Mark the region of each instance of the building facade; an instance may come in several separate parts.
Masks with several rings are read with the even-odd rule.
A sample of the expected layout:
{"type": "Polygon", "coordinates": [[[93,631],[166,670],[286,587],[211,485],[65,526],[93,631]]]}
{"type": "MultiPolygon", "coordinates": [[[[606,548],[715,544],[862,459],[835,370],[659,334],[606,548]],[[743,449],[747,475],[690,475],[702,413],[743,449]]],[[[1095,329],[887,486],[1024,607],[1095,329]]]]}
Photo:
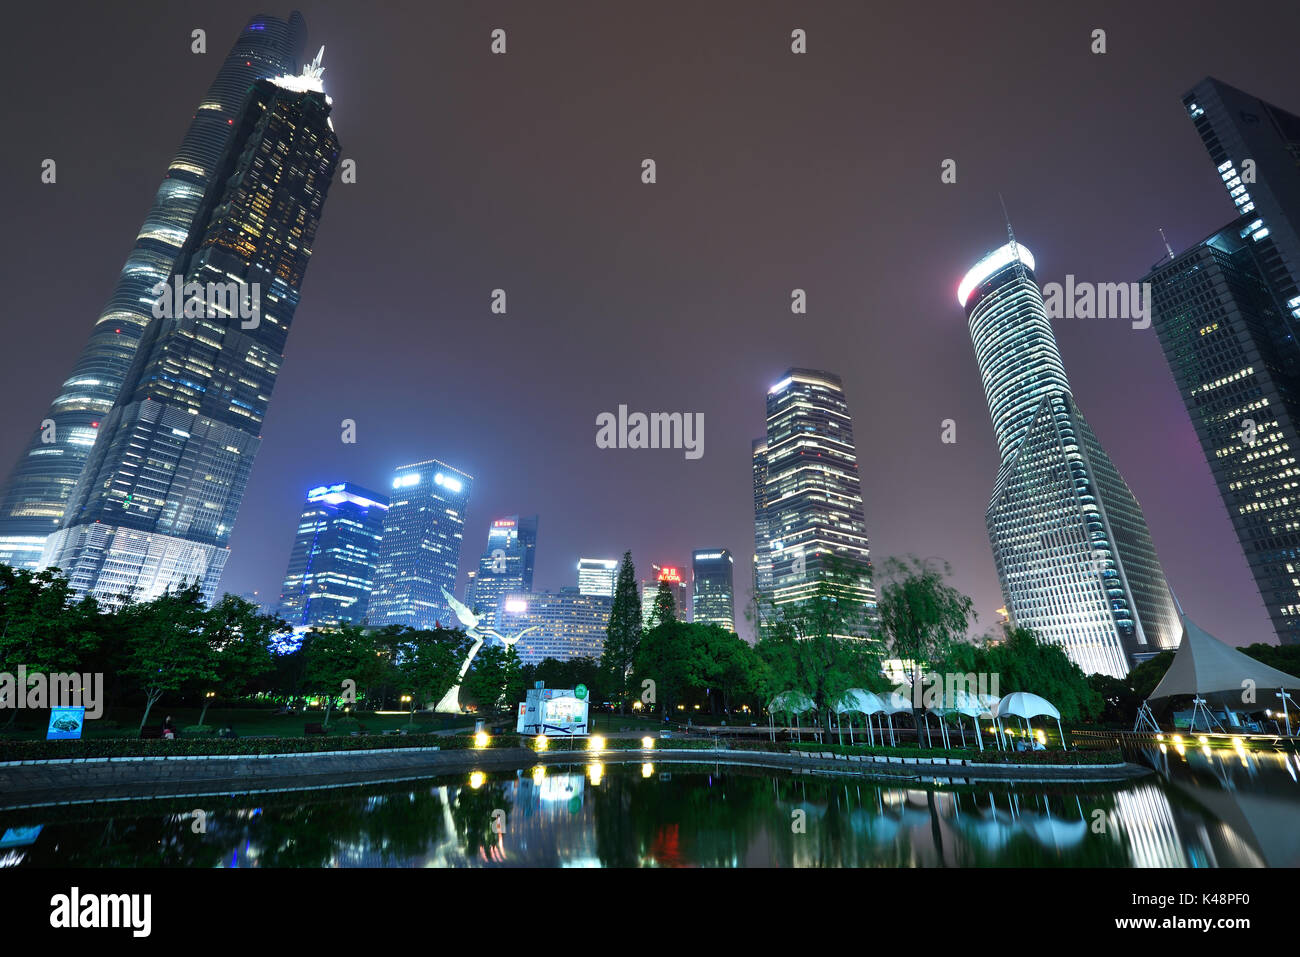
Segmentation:
{"type": "Polygon", "coordinates": [[[182,582],[198,582],[207,601],[213,598],[228,555],[228,543],[262,436],[261,431],[315,241],[317,227],[339,155],[318,59],[299,76],[256,81],[232,127],[232,135],[195,217],[196,226],[177,259],[172,281],[152,287],[156,302],[118,399],[103,421],[58,530],[46,542],[41,566],[62,568],[75,592],[112,603],[129,593],[145,601],[182,582]]]}
{"type": "Polygon", "coordinates": [[[982,258],[961,280],[957,299],[965,311],[1002,462],[985,519],[1008,614],[1015,625],[1031,629],[1042,640],[1060,645],[1083,671],[1123,677],[1134,664],[1179,643],[1180,622],[1139,505],[1075,404],[1039,288],[1030,251],[1013,241],[982,258]]]}
{"type": "Polygon", "coordinates": [[[468,595],[467,603],[472,610],[483,616],[482,621],[488,628],[496,624],[500,602],[505,594],[531,593],[533,587],[538,521],[538,516],[521,518],[517,515],[495,519],[490,526],[486,549],[481,558],[468,595]]]}
{"type": "Polygon", "coordinates": [[[366,621],[383,528],[383,519],[388,507],[388,497],[345,482],[310,489],[299,521],[280,596],[280,614],[295,628],[336,626],[346,622],[361,623],[366,621]]]}
{"type": "Polygon", "coordinates": [[[296,73],[307,30],[301,16],[295,12],[286,22],[272,17],[254,17],[239,35],[198,108],[165,175],[114,288],[83,349],[0,492],[0,562],[31,569],[39,567],[46,539],[56,531],[91,449],[122,388],[143,333],[153,317],[151,288],[172,276],[182,250],[196,227],[201,233],[207,222],[197,221],[201,203],[232,136],[248,90],[256,79],[296,73]]]}
{"type": "Polygon", "coordinates": [[[852,637],[861,637],[871,625],[876,603],[853,426],[840,378],[830,372],[793,368],[768,392],[766,437],[753,444],[756,548],[755,577],[761,622],[779,615],[783,606],[805,602],[827,587],[834,587],[844,599],[862,609],[861,621],[848,627],[852,637]]]}
{"type": "Polygon", "coordinates": [[[581,558],[578,563],[578,586],[581,594],[612,598],[619,569],[619,562],[614,559],[603,559],[581,558]]]}
{"type": "Polygon", "coordinates": [[[641,601],[642,623],[644,628],[649,628],[653,616],[655,603],[660,583],[667,583],[673,595],[676,621],[690,621],[690,587],[687,574],[681,566],[661,566],[652,564],[653,579],[641,581],[641,601]]]}
{"type": "Polygon", "coordinates": [[[735,633],[734,596],[734,559],[727,549],[695,550],[692,555],[692,621],[701,624],[715,624],[735,633]]]}
{"type": "Polygon", "coordinates": [[[464,522],[474,477],[434,458],[396,469],[383,531],[369,613],[372,626],[402,625],[419,629],[431,629],[438,626],[453,628],[460,625],[441,592],[443,588],[454,595],[463,537],[464,522]]]}
{"type": "Polygon", "coordinates": [[[546,658],[561,660],[586,657],[598,660],[602,653],[612,606],[612,598],[599,595],[583,594],[578,587],[567,587],[555,592],[505,595],[497,630],[509,638],[531,628],[514,646],[523,664],[536,664],[546,658]]]}

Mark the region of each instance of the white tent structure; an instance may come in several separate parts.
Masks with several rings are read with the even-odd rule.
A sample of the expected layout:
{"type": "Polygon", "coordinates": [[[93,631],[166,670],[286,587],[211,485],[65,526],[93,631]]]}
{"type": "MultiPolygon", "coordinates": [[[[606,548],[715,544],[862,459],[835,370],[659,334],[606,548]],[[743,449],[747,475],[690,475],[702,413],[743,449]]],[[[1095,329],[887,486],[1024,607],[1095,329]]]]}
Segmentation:
{"type": "Polygon", "coordinates": [[[809,696],[801,692],[791,690],[776,695],[768,705],[768,709],[772,740],[775,741],[774,715],[778,712],[784,713],[797,719],[801,714],[816,710],[815,704],[809,696]]]}
{"type": "MultiPolygon", "coordinates": [[[[844,693],[836,704],[835,709],[841,744],[843,739],[842,728],[838,717],[844,714],[861,714],[865,716],[869,733],[869,742],[874,745],[874,732],[871,722],[871,716],[885,712],[885,706],[877,695],[864,689],[854,688],[844,693]]],[[[850,743],[853,744],[853,726],[850,720],[850,743]]],[[[884,733],[882,725],[882,743],[884,733]]]]}
{"type": "MultiPolygon", "coordinates": [[[[980,701],[978,695],[960,688],[953,688],[950,701],[946,695],[939,706],[935,708],[937,714],[943,716],[949,714],[971,717],[974,725],[975,735],[979,749],[983,750],[981,733],[978,722],[979,718],[987,714],[989,709],[980,701]]],[[[959,728],[961,732],[963,748],[965,746],[964,726],[959,720],[959,728]]]]}
{"type": "Polygon", "coordinates": [[[1014,692],[1005,696],[998,702],[993,714],[1000,728],[1002,720],[1009,717],[1019,717],[1024,721],[1027,730],[1033,730],[1030,721],[1033,717],[1046,716],[1054,718],[1057,722],[1063,749],[1066,745],[1060,722],[1060,714],[1054,705],[1040,696],[1027,692],[1014,692]]]}
{"type": "Polygon", "coordinates": [[[1183,636],[1169,669],[1139,710],[1134,730],[1159,731],[1151,705],[1176,696],[1193,696],[1192,730],[1196,730],[1198,719],[1205,721],[1205,731],[1219,724],[1208,706],[1212,701],[1229,710],[1264,710],[1266,705],[1260,703],[1258,708],[1242,708],[1243,704],[1255,704],[1276,697],[1281,700],[1289,735],[1291,730],[1288,703],[1293,700],[1291,692],[1300,692],[1300,679],[1273,668],[1228,645],[1206,632],[1183,615],[1183,636]],[[1246,699],[1247,692],[1253,692],[1252,698],[1246,699]]]}

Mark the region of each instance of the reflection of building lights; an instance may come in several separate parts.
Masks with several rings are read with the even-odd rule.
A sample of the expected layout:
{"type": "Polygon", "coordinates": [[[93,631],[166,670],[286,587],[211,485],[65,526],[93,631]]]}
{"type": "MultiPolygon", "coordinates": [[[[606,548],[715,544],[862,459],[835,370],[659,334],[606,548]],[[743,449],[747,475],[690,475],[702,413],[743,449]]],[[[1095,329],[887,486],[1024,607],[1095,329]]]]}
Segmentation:
{"type": "Polygon", "coordinates": [[[598,786],[601,782],[603,774],[603,765],[599,762],[592,762],[587,768],[590,781],[593,786],[598,786]]]}
{"type": "Polygon", "coordinates": [[[485,774],[479,770],[471,773],[469,781],[471,788],[477,790],[485,783],[485,774]]]}
{"type": "Polygon", "coordinates": [[[647,750],[653,749],[655,742],[653,737],[647,736],[642,738],[641,742],[642,746],[642,749],[647,750]]]}
{"type": "Polygon", "coordinates": [[[654,765],[651,763],[643,763],[641,768],[642,778],[650,778],[654,773],[654,765]]]}
{"type": "Polygon", "coordinates": [[[535,786],[540,787],[545,779],[546,773],[545,766],[539,765],[532,770],[532,780],[535,786]]]}
{"type": "Polygon", "coordinates": [[[1207,737],[1201,734],[1198,738],[1198,742],[1202,745],[1207,745],[1208,741],[1207,737]]]}
{"type": "Polygon", "coordinates": [[[546,735],[539,735],[535,738],[535,750],[540,751],[546,750],[548,746],[548,739],[546,735]]]}
{"type": "Polygon", "coordinates": [[[594,735],[589,738],[588,744],[589,750],[598,752],[604,750],[606,742],[602,735],[594,735]]]}
{"type": "Polygon", "coordinates": [[[484,731],[478,731],[474,737],[474,744],[476,748],[481,749],[487,748],[489,743],[489,735],[484,731]]]}

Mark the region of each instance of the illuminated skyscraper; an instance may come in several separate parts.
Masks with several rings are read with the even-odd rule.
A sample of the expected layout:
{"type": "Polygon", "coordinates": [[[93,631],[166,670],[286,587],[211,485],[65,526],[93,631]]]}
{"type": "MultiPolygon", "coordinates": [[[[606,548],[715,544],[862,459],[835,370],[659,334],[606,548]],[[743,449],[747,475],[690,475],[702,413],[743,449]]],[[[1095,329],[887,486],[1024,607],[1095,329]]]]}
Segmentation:
{"type": "Polygon", "coordinates": [[[1035,275],[1033,257],[1023,245],[1010,243],[986,255],[966,275],[958,288],[958,301],[965,310],[1002,461],[985,519],[1007,610],[1014,625],[1031,629],[1040,639],[1059,644],[1083,671],[1123,677],[1134,663],[1177,644],[1181,627],[1141,509],[1074,403],[1035,275]]]}
{"type": "Polygon", "coordinates": [[[771,548],[766,529],[767,443],[766,437],[752,441],[751,449],[752,481],[755,521],[754,555],[752,563],[752,609],[755,613],[755,624],[759,631],[768,623],[771,612],[770,600],[772,592],[772,563],[771,548]]]}
{"type": "Polygon", "coordinates": [[[240,34],[200,104],[158,191],[109,299],[73,367],[0,492],[0,561],[17,567],[38,568],[46,538],[56,531],[101,425],[118,397],[147,324],[152,320],[153,286],[170,278],[196,223],[201,234],[207,223],[196,216],[231,136],[250,87],[256,79],[296,73],[306,31],[302,17],[296,11],[287,22],[271,17],[255,16],[240,34]]]}
{"type": "Polygon", "coordinates": [[[498,630],[509,637],[531,628],[514,646],[522,664],[536,664],[546,658],[565,660],[582,657],[600,659],[612,606],[612,597],[582,594],[577,587],[566,587],[556,592],[504,595],[498,620],[498,630]]]}
{"type": "Polygon", "coordinates": [[[366,620],[388,498],[347,482],[310,489],[299,523],[281,593],[280,614],[295,627],[337,625],[348,620],[357,624],[366,620]]]}
{"type": "Polygon", "coordinates": [[[1152,288],[1152,321],[1280,643],[1300,644],[1300,499],[1295,494],[1296,459],[1300,452],[1300,348],[1295,337],[1300,300],[1300,117],[1209,78],[1184,97],[1184,104],[1218,172],[1238,218],[1182,254],[1156,265],[1145,280],[1152,288]]]}
{"type": "Polygon", "coordinates": [[[370,608],[370,623],[375,626],[404,625],[415,628],[459,627],[459,623],[442,595],[441,588],[454,595],[465,517],[474,477],[435,459],[397,468],[384,527],[370,608]]]}
{"type": "Polygon", "coordinates": [[[612,598],[620,564],[614,559],[601,559],[581,558],[578,563],[578,586],[581,594],[612,598]]]}
{"type": "Polygon", "coordinates": [[[754,443],[756,559],[755,576],[760,598],[760,615],[766,618],[787,604],[803,602],[815,596],[837,566],[848,582],[842,585],[845,600],[863,607],[863,620],[850,629],[856,637],[865,634],[874,612],[876,602],[852,421],[839,376],[826,372],[796,368],[790,370],[767,394],[767,437],[754,443]],[[764,579],[771,581],[764,591],[764,579]]]}
{"type": "Polygon", "coordinates": [[[211,601],[228,556],[228,543],[262,436],[262,429],[340,149],[329,118],[330,102],[322,90],[320,54],[302,75],[255,81],[232,124],[232,135],[195,217],[196,226],[177,259],[173,283],[155,285],[153,313],[116,402],[104,420],[58,530],[47,539],[41,564],[63,569],[76,592],[111,601],[128,592],[145,601],[182,582],[196,580],[211,601]]]}
{"type": "Polygon", "coordinates": [[[494,520],[489,530],[487,548],[482,556],[468,596],[468,606],[482,616],[485,627],[495,626],[500,601],[506,593],[527,593],[532,591],[536,552],[538,516],[524,517],[513,515],[494,520]]]}
{"type": "Polygon", "coordinates": [[[728,549],[694,550],[692,557],[692,590],[693,622],[703,624],[717,624],[729,631],[735,632],[734,601],[734,560],[728,549]]]}

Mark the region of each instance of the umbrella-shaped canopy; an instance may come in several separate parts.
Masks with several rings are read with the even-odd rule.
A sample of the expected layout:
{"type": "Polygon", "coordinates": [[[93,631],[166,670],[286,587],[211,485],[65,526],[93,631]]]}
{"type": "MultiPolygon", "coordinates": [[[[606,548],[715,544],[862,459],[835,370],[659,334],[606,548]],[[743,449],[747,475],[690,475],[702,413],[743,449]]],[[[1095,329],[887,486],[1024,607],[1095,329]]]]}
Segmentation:
{"type": "Polygon", "coordinates": [[[940,702],[933,710],[940,714],[954,713],[978,718],[983,716],[988,712],[988,708],[980,702],[979,697],[974,693],[955,687],[950,694],[945,692],[941,697],[940,702]]]}
{"type": "Polygon", "coordinates": [[[885,706],[877,695],[863,689],[855,688],[849,690],[842,695],[834,707],[837,714],[858,713],[869,715],[880,713],[886,710],[885,706]]]}
{"type": "Polygon", "coordinates": [[[779,712],[791,714],[800,714],[815,710],[815,705],[811,698],[804,693],[792,690],[781,693],[774,697],[768,706],[768,712],[774,714],[779,712]]]}
{"type": "Polygon", "coordinates": [[[913,695],[913,689],[911,683],[903,682],[893,690],[887,693],[883,693],[877,697],[881,702],[884,714],[910,713],[913,711],[912,699],[913,695]]]}
{"type": "Polygon", "coordinates": [[[1044,715],[1060,720],[1060,713],[1049,701],[1035,694],[1027,692],[1014,692],[1003,697],[992,712],[999,719],[1015,716],[1027,719],[1044,715]]]}

